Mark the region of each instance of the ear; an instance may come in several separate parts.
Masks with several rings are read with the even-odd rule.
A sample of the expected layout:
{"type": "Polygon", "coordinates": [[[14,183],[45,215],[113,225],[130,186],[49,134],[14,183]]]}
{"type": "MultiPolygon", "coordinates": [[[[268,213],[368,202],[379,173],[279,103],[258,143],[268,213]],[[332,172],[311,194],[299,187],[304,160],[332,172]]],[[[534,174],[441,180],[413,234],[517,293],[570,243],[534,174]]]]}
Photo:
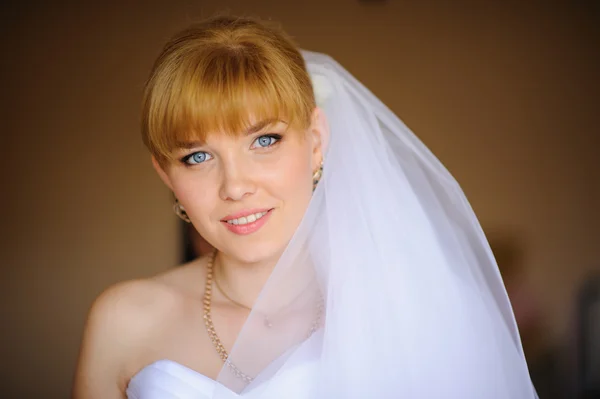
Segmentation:
{"type": "Polygon", "coordinates": [[[310,132],[311,138],[313,142],[313,158],[315,162],[314,168],[316,169],[323,160],[329,143],[330,132],[325,113],[318,106],[313,110],[310,132]]]}
{"type": "Polygon", "coordinates": [[[172,183],[171,182],[170,178],[156,158],[152,155],[152,164],[159,176],[166,186],[172,191],[173,191],[172,183]]]}

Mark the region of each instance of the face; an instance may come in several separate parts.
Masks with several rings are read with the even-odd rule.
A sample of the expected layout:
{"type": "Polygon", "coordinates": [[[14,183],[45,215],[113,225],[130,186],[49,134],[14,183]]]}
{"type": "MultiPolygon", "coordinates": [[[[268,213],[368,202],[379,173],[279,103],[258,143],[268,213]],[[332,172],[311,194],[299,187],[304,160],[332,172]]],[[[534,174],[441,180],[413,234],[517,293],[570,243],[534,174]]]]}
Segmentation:
{"type": "Polygon", "coordinates": [[[318,168],[322,159],[321,143],[327,130],[324,115],[317,108],[313,114],[311,126],[306,130],[297,130],[290,127],[283,121],[252,121],[252,127],[242,134],[231,138],[218,132],[208,135],[205,143],[188,143],[174,152],[175,161],[163,167],[153,160],[156,169],[163,180],[176,196],[200,234],[211,244],[226,255],[245,263],[254,263],[278,258],[296,230],[306,210],[312,194],[312,175],[318,168]]]}

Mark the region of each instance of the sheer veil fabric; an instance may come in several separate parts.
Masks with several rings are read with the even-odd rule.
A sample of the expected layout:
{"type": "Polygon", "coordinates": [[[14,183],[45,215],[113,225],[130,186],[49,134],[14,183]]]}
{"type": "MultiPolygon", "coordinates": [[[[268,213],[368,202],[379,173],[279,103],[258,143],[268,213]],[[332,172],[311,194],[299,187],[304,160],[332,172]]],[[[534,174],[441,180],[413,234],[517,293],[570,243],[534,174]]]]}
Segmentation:
{"type": "Polygon", "coordinates": [[[323,174],[302,222],[271,275],[230,353],[229,362],[255,379],[249,384],[235,377],[227,365],[221,369],[213,399],[229,398],[232,394],[267,389],[270,378],[298,365],[293,361],[296,349],[311,342],[312,363],[316,370],[310,381],[311,398],[458,398],[462,399],[537,398],[529,376],[512,310],[496,264],[481,227],[457,182],[420,140],[377,98],[329,56],[305,51],[304,55],[319,105],[326,115],[330,130],[326,151],[323,174]]]}

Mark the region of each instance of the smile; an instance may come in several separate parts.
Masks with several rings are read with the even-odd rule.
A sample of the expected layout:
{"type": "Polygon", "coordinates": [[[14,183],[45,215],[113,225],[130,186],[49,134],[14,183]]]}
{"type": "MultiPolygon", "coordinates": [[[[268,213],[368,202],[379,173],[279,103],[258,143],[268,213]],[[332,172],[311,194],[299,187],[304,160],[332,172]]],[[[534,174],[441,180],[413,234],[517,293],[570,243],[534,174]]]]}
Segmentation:
{"type": "Polygon", "coordinates": [[[227,220],[227,223],[235,225],[245,225],[251,223],[252,223],[266,215],[268,211],[263,211],[265,212],[260,212],[243,217],[245,216],[243,216],[239,218],[230,220],[227,220]]]}
{"type": "Polygon", "coordinates": [[[272,208],[268,210],[260,210],[241,213],[244,216],[238,216],[240,213],[228,217],[221,221],[229,231],[239,235],[245,235],[253,233],[259,230],[268,220],[273,210],[272,208]]]}

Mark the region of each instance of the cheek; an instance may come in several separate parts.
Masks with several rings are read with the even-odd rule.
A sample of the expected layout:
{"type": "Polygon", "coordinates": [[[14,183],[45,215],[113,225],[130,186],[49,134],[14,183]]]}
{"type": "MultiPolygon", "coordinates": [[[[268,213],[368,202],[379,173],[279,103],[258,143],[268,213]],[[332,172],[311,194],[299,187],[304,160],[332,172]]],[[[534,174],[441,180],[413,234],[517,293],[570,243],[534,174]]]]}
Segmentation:
{"type": "Polygon", "coordinates": [[[187,212],[193,219],[202,218],[206,212],[199,211],[203,209],[209,209],[214,206],[216,194],[212,192],[216,184],[205,181],[205,179],[201,179],[199,175],[191,173],[182,173],[172,178],[172,183],[174,195],[178,198],[179,202],[183,205],[187,212]]]}
{"type": "Polygon", "coordinates": [[[277,164],[272,169],[277,179],[277,184],[281,191],[287,201],[300,201],[305,202],[307,198],[310,198],[312,191],[312,169],[310,152],[301,146],[292,154],[282,157],[277,164]]]}

